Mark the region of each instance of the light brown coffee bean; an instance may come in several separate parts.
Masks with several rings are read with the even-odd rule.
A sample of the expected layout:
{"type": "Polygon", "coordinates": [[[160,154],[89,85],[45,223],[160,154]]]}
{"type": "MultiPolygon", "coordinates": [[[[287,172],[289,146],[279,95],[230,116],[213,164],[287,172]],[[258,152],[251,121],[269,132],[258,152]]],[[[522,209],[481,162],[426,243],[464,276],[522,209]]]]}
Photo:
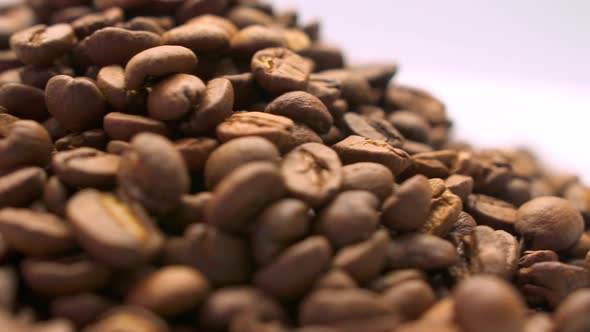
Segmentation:
{"type": "Polygon", "coordinates": [[[200,272],[194,268],[181,266],[166,266],[149,275],[133,287],[127,297],[127,303],[147,308],[153,312],[165,317],[175,315],[191,309],[201,304],[205,299],[209,291],[209,284],[205,276],[200,272]]]}
{"type": "Polygon", "coordinates": [[[139,307],[131,306],[119,306],[110,310],[91,325],[87,326],[82,332],[114,332],[123,330],[129,332],[143,332],[147,331],[152,332],[170,332],[169,326],[167,324],[163,319],[148,310],[139,307]]]}
{"type": "Polygon", "coordinates": [[[182,195],[188,193],[190,183],[186,166],[182,157],[171,142],[161,136],[149,133],[142,133],[134,137],[131,142],[131,147],[121,157],[120,165],[117,174],[119,189],[126,197],[138,202],[149,211],[158,214],[167,214],[179,206],[182,195]]]}
{"type": "Polygon", "coordinates": [[[284,157],[281,167],[281,173],[283,177],[288,191],[294,196],[313,206],[320,206],[324,204],[334,196],[340,188],[342,183],[342,166],[337,154],[330,148],[317,143],[307,143],[296,148],[284,157]]]}
{"type": "Polygon", "coordinates": [[[265,291],[274,296],[281,299],[292,299],[299,298],[312,286],[314,281],[324,272],[328,269],[332,254],[332,250],[327,240],[320,236],[312,236],[293,245],[288,248],[278,257],[271,263],[257,272],[254,277],[254,281],[256,285],[265,291]]]}
{"type": "Polygon", "coordinates": [[[145,90],[135,91],[128,91],[125,85],[125,77],[124,70],[121,66],[115,65],[102,67],[97,75],[97,85],[109,105],[118,110],[124,110],[127,112],[143,111],[145,109],[146,99],[147,99],[145,90]]]}
{"type": "Polygon", "coordinates": [[[344,271],[360,284],[364,284],[372,280],[379,275],[381,271],[385,266],[387,259],[387,252],[390,239],[388,233],[384,230],[380,230],[373,233],[371,237],[364,241],[346,246],[336,253],[333,262],[333,266],[344,271]]]}
{"type": "Polygon", "coordinates": [[[75,247],[74,236],[65,221],[49,213],[36,212],[26,209],[5,208],[0,210],[0,233],[3,239],[9,247],[17,250],[31,256],[48,256],[65,252],[75,247]]]}
{"type": "Polygon", "coordinates": [[[104,129],[111,139],[125,141],[129,141],[137,135],[146,132],[160,135],[167,136],[169,132],[165,123],[147,117],[116,112],[110,112],[103,119],[103,123],[104,129]]]}
{"type": "Polygon", "coordinates": [[[384,202],[381,217],[381,222],[390,229],[403,232],[414,231],[421,228],[426,222],[430,213],[433,195],[432,190],[428,181],[423,175],[417,175],[403,182],[393,195],[384,202]]]}
{"type": "Polygon", "coordinates": [[[372,139],[368,139],[360,136],[352,135],[332,147],[338,154],[344,164],[350,164],[358,162],[373,162],[381,164],[390,169],[395,176],[399,175],[410,166],[411,162],[410,156],[403,150],[394,148],[386,142],[372,139]]]}
{"type": "Polygon", "coordinates": [[[501,229],[510,232],[514,232],[515,223],[517,222],[517,209],[511,204],[489,196],[473,194],[469,196],[468,201],[467,209],[471,215],[475,218],[478,223],[489,226],[495,229],[501,229]]]}
{"type": "Polygon", "coordinates": [[[347,112],[342,116],[342,121],[347,130],[353,135],[361,136],[365,138],[374,140],[385,141],[393,147],[398,148],[402,147],[405,139],[398,130],[394,128],[390,123],[383,119],[372,117],[364,117],[356,113],[351,112],[347,112]]]}
{"type": "Polygon", "coordinates": [[[452,193],[444,184],[444,180],[436,179],[429,180],[433,194],[431,204],[431,210],[426,223],[422,226],[421,230],[438,236],[446,236],[457,220],[462,210],[463,206],[460,198],[452,193]]]}
{"type": "Polygon", "coordinates": [[[50,309],[51,314],[57,317],[64,318],[74,323],[78,327],[80,327],[88,325],[95,320],[97,316],[100,316],[114,305],[110,300],[102,296],[91,293],[81,293],[73,295],[65,296],[56,299],[51,302],[50,309]]]}
{"type": "Polygon", "coordinates": [[[143,51],[135,55],[130,59],[125,68],[125,85],[130,90],[139,90],[144,84],[146,79],[153,77],[159,77],[174,73],[190,73],[196,68],[198,60],[196,56],[191,50],[181,46],[158,46],[143,51]]]}
{"type": "Polygon", "coordinates": [[[232,115],[234,103],[234,89],[230,81],[224,78],[217,78],[209,81],[206,88],[204,95],[198,107],[189,117],[188,121],[181,125],[180,130],[188,134],[207,132],[213,130],[221,123],[232,115]]]}
{"type": "Polygon", "coordinates": [[[590,308],[590,290],[580,290],[573,293],[560,304],[555,314],[556,331],[571,332],[581,332],[590,329],[590,320],[586,314],[590,308]]]}
{"type": "Polygon", "coordinates": [[[391,110],[407,110],[415,112],[427,119],[430,124],[441,124],[447,122],[447,117],[445,107],[440,101],[425,91],[416,88],[400,85],[394,85],[387,89],[385,97],[385,103],[391,110]]]}
{"type": "Polygon", "coordinates": [[[450,191],[461,198],[462,202],[466,205],[468,204],[468,197],[472,194],[473,188],[473,178],[464,175],[454,174],[445,179],[445,184],[450,191]]]}
{"type": "Polygon", "coordinates": [[[369,162],[360,162],[347,165],[342,168],[343,174],[343,179],[342,190],[363,190],[371,192],[375,195],[382,201],[391,195],[393,191],[394,179],[393,175],[389,169],[380,164],[369,162]]]}
{"type": "Polygon", "coordinates": [[[415,280],[408,280],[388,289],[382,296],[382,301],[395,312],[402,316],[403,321],[417,320],[425,312],[437,301],[432,287],[426,282],[423,280],[417,279],[415,280]]]}
{"type": "Polygon", "coordinates": [[[0,86],[0,106],[4,107],[4,112],[22,119],[30,119],[38,121],[43,120],[49,116],[49,114],[45,105],[45,95],[42,89],[19,83],[7,83],[0,86]]]}
{"type": "Polygon", "coordinates": [[[265,112],[276,114],[288,117],[294,120],[305,124],[319,133],[327,133],[333,123],[332,116],[325,105],[316,97],[304,91],[292,91],[284,94],[276,98],[266,107],[265,112]]]}
{"type": "Polygon", "coordinates": [[[82,39],[101,29],[114,25],[124,20],[124,13],[122,9],[118,7],[112,7],[100,12],[92,13],[79,18],[72,22],[71,25],[76,35],[80,39],[82,39]]]}
{"type": "Polygon", "coordinates": [[[218,139],[223,142],[240,137],[249,136],[260,136],[267,139],[272,142],[281,150],[286,150],[292,146],[292,140],[295,124],[291,119],[281,116],[259,112],[239,112],[234,114],[219,125],[216,130],[218,139]]]}
{"type": "Polygon", "coordinates": [[[95,128],[99,126],[105,113],[105,99],[93,80],[86,78],[74,78],[64,75],[58,75],[50,79],[45,90],[45,98],[48,111],[55,118],[67,129],[75,132],[95,128]]]}
{"type": "Polygon", "coordinates": [[[173,142],[176,149],[182,156],[189,172],[201,172],[204,168],[207,161],[212,152],[217,149],[219,142],[214,139],[206,137],[202,137],[198,138],[186,138],[173,142]]]}
{"type": "Polygon", "coordinates": [[[112,27],[108,27],[96,31],[84,39],[80,44],[82,49],[94,64],[102,66],[117,64],[123,66],[135,55],[147,49],[162,45],[161,37],[154,33],[145,31],[134,31],[112,27]],[[113,48],[109,46],[114,45],[121,45],[121,47],[113,48]]]}
{"type": "Polygon", "coordinates": [[[251,69],[258,83],[266,90],[272,94],[279,94],[287,92],[300,90],[305,92],[308,82],[310,73],[312,69],[309,63],[300,56],[285,48],[268,48],[258,52],[253,56],[251,64],[251,69]]]}
{"type": "Polygon", "coordinates": [[[40,25],[36,25],[13,34],[10,39],[10,45],[20,61],[26,64],[33,65],[51,65],[58,58],[73,48],[77,41],[72,28],[69,24],[57,24],[52,26],[40,25]]]}
{"type": "Polygon", "coordinates": [[[61,217],[65,217],[65,207],[70,196],[70,188],[56,176],[51,176],[45,184],[43,191],[43,201],[48,211],[57,215],[61,217]]]}
{"type": "Polygon", "coordinates": [[[53,148],[50,137],[45,128],[33,121],[29,120],[21,120],[10,123],[0,124],[0,169],[11,169],[26,166],[30,166],[34,165],[43,166],[47,165],[50,159],[50,154],[53,148]]]}
{"type": "Polygon", "coordinates": [[[522,235],[527,243],[533,250],[546,249],[557,251],[567,249],[576,243],[581,236],[584,228],[584,222],[582,216],[572,204],[562,198],[552,197],[541,197],[528,202],[519,208],[516,223],[516,229],[518,233],[522,235]]]}
{"type": "Polygon", "coordinates": [[[163,80],[154,86],[148,97],[147,104],[148,113],[151,118],[163,121],[178,120],[188,113],[194,108],[199,106],[205,93],[206,86],[197,76],[179,73],[171,76],[163,80]]]}
{"type": "Polygon", "coordinates": [[[253,25],[240,30],[239,32],[232,37],[230,45],[231,47],[231,53],[237,56],[246,58],[251,56],[261,50],[269,48],[278,48],[287,46],[287,41],[284,35],[280,30],[276,28],[257,25],[253,25]]]}
{"type": "Polygon", "coordinates": [[[96,149],[83,147],[72,150],[60,152],[55,154],[52,161],[52,168],[60,180],[73,187],[78,187],[109,188],[114,186],[116,181],[116,176],[120,163],[120,157],[116,155],[105,153],[96,149]]]}
{"type": "MultiPolygon", "coordinates": [[[[231,39],[237,31],[231,22],[225,21],[223,25],[219,24],[211,24],[214,22],[206,22],[202,20],[200,21],[193,21],[169,30],[162,35],[163,44],[174,45],[179,45],[190,49],[197,54],[207,53],[212,54],[222,54],[230,48],[231,39]],[[226,28],[229,24],[231,28],[226,28]]],[[[221,17],[217,19],[223,20],[221,17]]]]}
{"type": "Polygon", "coordinates": [[[396,269],[403,268],[413,268],[423,270],[429,270],[445,268],[453,265],[458,259],[457,253],[452,243],[433,235],[417,233],[411,233],[399,237],[393,238],[389,245],[388,252],[388,267],[396,269]]]}
{"type": "Polygon", "coordinates": [[[274,163],[262,161],[256,161],[241,166],[224,178],[216,187],[213,193],[213,196],[207,207],[205,217],[207,222],[229,232],[241,232],[245,230],[256,215],[265,207],[285,194],[285,185],[278,168],[274,163]],[[250,195],[252,188],[256,188],[266,194],[262,195],[250,195]]]}
{"type": "Polygon", "coordinates": [[[159,231],[147,215],[140,207],[127,205],[111,195],[90,189],[86,189],[73,196],[66,208],[67,217],[78,239],[79,244],[95,257],[113,266],[121,267],[136,266],[151,260],[160,250],[163,240],[159,231]]]}

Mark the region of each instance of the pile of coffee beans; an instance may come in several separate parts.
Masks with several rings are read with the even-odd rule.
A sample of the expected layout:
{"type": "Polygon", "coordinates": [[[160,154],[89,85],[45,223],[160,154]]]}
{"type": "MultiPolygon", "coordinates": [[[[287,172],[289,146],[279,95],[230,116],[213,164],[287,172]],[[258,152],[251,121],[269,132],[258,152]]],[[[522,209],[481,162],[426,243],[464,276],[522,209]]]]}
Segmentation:
{"type": "Polygon", "coordinates": [[[0,331],[19,332],[567,332],[590,332],[590,220],[590,190],[574,176],[544,168],[531,153],[520,149],[480,149],[450,139],[451,125],[444,104],[428,92],[392,81],[398,68],[395,64],[349,65],[340,49],[321,41],[319,22],[301,23],[295,11],[278,11],[266,2],[251,0],[30,0],[0,9],[0,331]]]}

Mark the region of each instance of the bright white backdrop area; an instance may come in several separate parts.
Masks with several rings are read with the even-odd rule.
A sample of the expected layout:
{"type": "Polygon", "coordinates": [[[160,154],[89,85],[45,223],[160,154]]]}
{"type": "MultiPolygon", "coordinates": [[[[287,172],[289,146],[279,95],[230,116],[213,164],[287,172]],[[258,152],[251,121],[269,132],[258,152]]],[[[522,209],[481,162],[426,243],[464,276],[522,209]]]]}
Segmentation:
{"type": "Polygon", "coordinates": [[[447,104],[449,112],[455,123],[455,137],[471,142],[480,147],[498,147],[523,146],[534,149],[542,159],[557,169],[579,173],[590,185],[590,137],[590,0],[496,0],[492,1],[472,0],[373,0],[353,1],[331,0],[273,0],[280,9],[297,8],[303,21],[318,18],[322,21],[323,38],[344,48],[350,62],[393,61],[399,63],[401,69],[395,80],[428,89],[447,104]]]}

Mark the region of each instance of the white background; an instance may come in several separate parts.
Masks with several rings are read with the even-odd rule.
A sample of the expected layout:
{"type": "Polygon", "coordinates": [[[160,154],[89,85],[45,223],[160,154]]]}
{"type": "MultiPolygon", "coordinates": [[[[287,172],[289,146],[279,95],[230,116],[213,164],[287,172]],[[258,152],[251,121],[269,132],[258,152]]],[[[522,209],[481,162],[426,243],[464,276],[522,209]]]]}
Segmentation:
{"type": "Polygon", "coordinates": [[[455,136],[483,147],[526,146],[532,148],[555,169],[575,171],[590,184],[590,64],[590,0],[368,0],[358,1],[336,0],[272,0],[281,9],[298,8],[303,20],[319,17],[323,24],[322,32],[325,39],[344,48],[350,62],[381,61],[396,61],[402,66],[396,80],[427,88],[445,102],[456,125],[455,136]]]}

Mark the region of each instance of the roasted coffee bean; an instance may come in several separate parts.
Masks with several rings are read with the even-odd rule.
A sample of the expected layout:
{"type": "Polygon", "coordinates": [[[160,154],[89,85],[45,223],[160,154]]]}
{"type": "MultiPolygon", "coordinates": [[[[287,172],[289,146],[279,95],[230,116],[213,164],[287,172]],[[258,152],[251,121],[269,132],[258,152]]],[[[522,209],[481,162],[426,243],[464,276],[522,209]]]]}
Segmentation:
{"type": "Polygon", "coordinates": [[[408,139],[419,142],[426,143],[430,142],[430,133],[431,127],[428,121],[415,112],[407,111],[398,111],[391,114],[387,119],[408,139]]]}
{"type": "Polygon", "coordinates": [[[578,289],[590,287],[590,272],[585,268],[562,263],[555,261],[546,261],[533,264],[529,267],[521,268],[518,272],[518,282],[521,286],[522,291],[529,301],[535,304],[541,304],[546,303],[553,307],[555,307],[571,293],[578,289]]]}
{"type": "Polygon", "coordinates": [[[458,259],[456,250],[453,245],[449,242],[436,236],[418,233],[412,233],[400,236],[392,239],[387,250],[387,266],[392,269],[409,268],[424,270],[440,269],[452,266],[458,259]]]}
{"type": "Polygon", "coordinates": [[[473,190],[473,180],[471,177],[457,174],[453,174],[446,179],[445,182],[446,187],[454,194],[460,197],[464,205],[468,204],[469,195],[471,195],[473,190]]]}
{"type": "Polygon", "coordinates": [[[80,39],[89,36],[96,31],[110,26],[114,26],[115,24],[124,20],[124,13],[122,9],[118,7],[112,7],[101,12],[89,14],[79,18],[72,22],[71,25],[76,35],[80,39]]]}
{"type": "Polygon", "coordinates": [[[125,141],[129,141],[138,134],[146,132],[160,135],[167,136],[169,131],[165,123],[146,117],[116,112],[110,112],[103,119],[103,123],[104,129],[111,139],[125,141]]]}
{"type": "Polygon", "coordinates": [[[75,133],[67,135],[55,141],[54,146],[57,151],[61,151],[74,149],[82,147],[88,147],[97,149],[102,150],[106,147],[108,139],[107,135],[105,131],[101,129],[92,129],[79,133],[75,133]]]}
{"type": "Polygon", "coordinates": [[[145,31],[134,31],[111,27],[107,27],[96,31],[82,41],[81,44],[82,49],[93,63],[101,66],[105,66],[115,64],[123,66],[136,54],[148,49],[162,45],[161,37],[156,34],[145,31]],[[114,44],[122,46],[114,49],[108,46],[114,44]]]}
{"type": "Polygon", "coordinates": [[[189,172],[200,172],[204,169],[205,165],[213,151],[216,150],[219,144],[217,140],[205,137],[199,138],[187,138],[176,141],[174,143],[175,148],[182,156],[189,172]]]}
{"type": "Polygon", "coordinates": [[[332,116],[322,101],[307,92],[301,91],[294,91],[282,95],[272,101],[266,108],[265,112],[276,114],[288,117],[294,120],[305,124],[319,133],[325,133],[329,130],[333,123],[332,116]]]}
{"type": "Polygon", "coordinates": [[[154,77],[160,77],[175,73],[190,73],[197,67],[197,57],[191,50],[181,46],[157,46],[145,50],[134,55],[128,62],[125,68],[125,85],[130,90],[137,90],[143,86],[146,79],[154,77]]]}
{"type": "Polygon", "coordinates": [[[518,207],[519,207],[531,199],[531,185],[530,181],[518,178],[514,178],[509,181],[501,195],[500,195],[502,199],[511,203],[518,207]]]}
{"type": "Polygon", "coordinates": [[[581,332],[590,329],[590,321],[586,314],[590,308],[590,290],[580,290],[573,293],[562,302],[557,309],[555,316],[556,331],[571,332],[581,332]]]}
{"type": "Polygon", "coordinates": [[[503,278],[510,281],[518,266],[520,251],[520,245],[517,239],[507,232],[500,230],[496,231],[487,226],[478,226],[473,229],[472,233],[463,237],[463,240],[466,246],[466,250],[469,255],[468,260],[470,264],[469,268],[471,273],[476,274],[491,274],[503,278]]]}
{"type": "Polygon", "coordinates": [[[73,48],[77,41],[72,28],[69,24],[57,24],[52,26],[38,25],[20,31],[11,36],[10,41],[11,48],[16,54],[19,60],[25,64],[34,65],[51,65],[58,58],[73,48]]]}
{"type": "Polygon", "coordinates": [[[111,277],[112,273],[111,269],[100,263],[94,261],[84,256],[70,256],[54,260],[26,259],[21,266],[21,272],[26,283],[34,290],[42,294],[51,295],[69,295],[82,292],[94,291],[101,288],[107,284],[111,277]]]}
{"type": "Polygon", "coordinates": [[[129,306],[120,306],[112,309],[90,325],[84,328],[83,332],[114,332],[118,331],[139,332],[149,331],[150,332],[169,332],[170,330],[166,322],[156,315],[148,310],[139,307],[129,306]]]}
{"type": "Polygon", "coordinates": [[[342,119],[346,127],[352,135],[357,135],[369,139],[382,141],[386,142],[395,148],[399,148],[403,145],[404,137],[389,123],[386,120],[373,118],[366,118],[358,114],[351,112],[346,112],[342,119]]]}
{"type": "Polygon", "coordinates": [[[43,201],[48,211],[62,217],[66,216],[65,215],[65,208],[68,200],[70,196],[70,190],[65,183],[60,180],[57,176],[51,176],[48,180],[44,187],[43,192],[43,201]]]}
{"type": "Polygon", "coordinates": [[[119,189],[126,197],[138,202],[148,210],[157,214],[166,214],[178,207],[182,195],[188,193],[189,183],[188,171],[181,155],[174,147],[172,143],[163,137],[155,134],[144,133],[136,136],[132,139],[130,148],[121,157],[120,165],[117,174],[119,189]]]}
{"type": "Polygon", "coordinates": [[[360,162],[373,162],[381,164],[390,169],[395,176],[399,175],[410,166],[411,162],[410,156],[404,151],[393,147],[385,141],[376,140],[354,135],[351,135],[342,141],[334,145],[333,148],[338,154],[344,164],[350,164],[360,162]]]}
{"type": "Polygon", "coordinates": [[[314,290],[329,289],[344,289],[357,288],[358,286],[355,280],[345,272],[339,269],[332,269],[317,280],[314,286],[314,290]]]}
{"type": "Polygon", "coordinates": [[[512,331],[517,332],[522,330],[525,323],[525,306],[517,291],[510,285],[500,279],[487,276],[482,276],[469,279],[460,284],[455,291],[455,320],[462,330],[467,332],[476,331],[481,332],[486,331],[512,331]]]}
{"type": "Polygon", "coordinates": [[[516,229],[518,233],[522,235],[530,248],[534,250],[545,249],[557,251],[567,249],[576,243],[580,238],[584,229],[584,222],[582,217],[575,207],[565,199],[554,197],[541,197],[528,202],[519,208],[516,223],[516,229]]]}
{"type": "Polygon", "coordinates": [[[436,300],[434,292],[430,285],[423,280],[416,279],[414,280],[408,280],[390,288],[382,295],[382,301],[395,312],[402,316],[403,321],[407,321],[416,320],[434,304],[436,300]]]}
{"type": "Polygon", "coordinates": [[[393,195],[388,198],[384,203],[382,209],[381,221],[383,225],[392,230],[404,232],[419,230],[426,222],[430,213],[433,195],[432,189],[426,177],[418,175],[403,182],[393,195]]]}
{"type": "Polygon", "coordinates": [[[262,88],[258,84],[255,79],[253,74],[249,73],[237,74],[232,74],[224,75],[222,78],[229,80],[232,85],[234,93],[234,109],[247,109],[258,100],[262,93],[262,88]]]}
{"type": "Polygon", "coordinates": [[[242,284],[250,280],[252,269],[247,243],[239,237],[228,234],[212,226],[204,224],[196,224],[187,229],[185,236],[187,243],[187,251],[183,253],[188,264],[196,267],[205,275],[214,286],[221,286],[242,284]]]}
{"type": "Polygon", "coordinates": [[[203,302],[208,294],[209,290],[209,285],[205,276],[197,270],[191,267],[175,266],[166,266],[149,275],[132,288],[127,297],[127,303],[146,308],[157,314],[164,316],[169,316],[178,314],[194,308],[203,302]]]}
{"type": "Polygon", "coordinates": [[[9,311],[13,309],[16,303],[17,289],[18,283],[16,270],[15,272],[12,268],[2,267],[4,268],[0,268],[0,290],[2,291],[0,297],[0,309],[3,311],[9,311]]]}
{"type": "Polygon", "coordinates": [[[36,167],[26,167],[9,173],[2,176],[0,176],[0,207],[15,207],[24,206],[30,203],[40,196],[43,190],[47,176],[43,169],[36,167]]]}
{"type": "Polygon", "coordinates": [[[200,21],[190,22],[181,26],[177,27],[166,32],[162,36],[163,44],[183,46],[190,49],[197,54],[207,53],[212,54],[218,54],[223,53],[229,50],[232,37],[237,31],[231,22],[224,20],[223,24],[213,24],[213,22],[200,21]]]}
{"type": "Polygon", "coordinates": [[[368,162],[361,162],[347,165],[342,168],[343,176],[342,190],[365,190],[371,192],[382,201],[391,195],[393,191],[394,179],[393,175],[389,169],[380,164],[368,162]]]}
{"type": "Polygon", "coordinates": [[[326,78],[318,77],[311,73],[310,78],[308,83],[307,92],[321,100],[324,105],[328,106],[333,104],[335,102],[340,98],[340,82],[326,78]]]}
{"type": "Polygon", "coordinates": [[[230,10],[227,14],[228,19],[232,21],[238,28],[242,29],[248,26],[255,25],[262,25],[271,26],[278,23],[274,17],[263,11],[259,9],[248,6],[238,6],[230,10]]]}
{"type": "Polygon", "coordinates": [[[281,173],[284,179],[287,189],[289,193],[313,206],[321,206],[333,197],[341,187],[342,181],[342,166],[337,154],[330,148],[317,143],[307,143],[296,148],[284,157],[281,167],[281,173]]]}
{"type": "Polygon", "coordinates": [[[4,108],[6,113],[10,114],[22,119],[30,119],[39,121],[43,120],[49,116],[45,103],[45,95],[43,90],[28,85],[17,83],[8,83],[0,86],[0,105],[4,108]]]}
{"type": "Polygon", "coordinates": [[[152,118],[163,121],[178,120],[194,108],[199,106],[205,93],[205,84],[196,76],[185,74],[176,74],[165,79],[153,87],[148,97],[147,104],[148,113],[152,118]]]}
{"type": "Polygon", "coordinates": [[[213,188],[227,175],[240,166],[253,161],[261,161],[278,162],[280,158],[280,154],[275,145],[263,138],[254,136],[233,139],[223,144],[212,152],[206,160],[205,171],[205,180],[208,188],[213,188]]]}
{"type": "Polygon", "coordinates": [[[291,299],[298,298],[306,292],[313,284],[316,279],[328,269],[332,254],[332,250],[327,240],[320,236],[312,236],[293,245],[288,248],[271,263],[257,272],[254,277],[255,284],[263,290],[275,297],[282,299],[291,299]]]}
{"type": "Polygon", "coordinates": [[[172,218],[167,225],[172,224],[182,231],[183,231],[189,226],[194,223],[201,222],[204,220],[204,211],[211,198],[212,194],[208,192],[203,192],[193,195],[183,195],[181,199],[181,206],[172,214],[172,218]]]}
{"type": "Polygon", "coordinates": [[[46,129],[34,121],[26,120],[20,120],[10,123],[4,123],[0,124],[0,169],[4,170],[33,165],[43,166],[47,165],[51,157],[50,155],[53,148],[50,137],[46,129]]]}
{"type": "Polygon", "coordinates": [[[255,307],[258,312],[269,318],[282,318],[284,315],[281,308],[274,300],[257,288],[251,287],[240,286],[236,287],[228,287],[219,289],[213,292],[208,298],[200,312],[200,323],[209,331],[225,331],[235,316],[248,309],[255,307]]]}
{"type": "Polygon", "coordinates": [[[97,85],[109,105],[118,110],[124,110],[127,112],[132,112],[141,111],[145,108],[146,100],[147,99],[145,90],[133,91],[126,90],[124,69],[120,66],[116,65],[112,65],[101,68],[97,76],[97,85]]]}
{"type": "Polygon", "coordinates": [[[309,208],[304,202],[294,199],[288,198],[277,201],[260,213],[252,229],[251,238],[251,244],[255,261],[260,267],[268,264],[290,245],[296,241],[304,237],[309,231],[309,220],[310,222],[309,208]]]}
{"type": "Polygon", "coordinates": [[[74,70],[69,67],[61,65],[56,65],[48,67],[28,66],[23,67],[20,74],[21,78],[23,84],[29,85],[40,89],[44,89],[48,81],[54,76],[61,75],[74,76],[75,74],[74,70]]]}
{"type": "Polygon", "coordinates": [[[78,187],[109,188],[114,186],[121,159],[119,156],[105,153],[99,150],[92,148],[83,147],[67,151],[56,153],[53,158],[52,163],[52,168],[60,180],[73,187],[78,187]]]}
{"type": "Polygon", "coordinates": [[[555,252],[548,250],[541,250],[537,251],[525,251],[519,260],[519,267],[522,268],[530,267],[535,264],[541,262],[555,261],[555,262],[559,261],[559,257],[555,252]]]}
{"type": "Polygon", "coordinates": [[[69,131],[62,126],[55,118],[51,117],[50,117],[42,123],[42,125],[47,131],[51,139],[55,141],[68,135],[69,131]]]}
{"type": "Polygon", "coordinates": [[[291,120],[285,117],[276,115],[259,112],[240,112],[234,114],[223,122],[217,128],[217,136],[223,143],[235,138],[247,136],[260,136],[265,138],[274,143],[282,150],[292,146],[292,139],[295,123],[291,120]]]}
{"type": "Polygon", "coordinates": [[[22,66],[22,63],[18,60],[15,52],[11,50],[2,50],[4,51],[0,51],[0,71],[4,72],[3,71],[16,68],[22,66]]]}
{"type": "Polygon", "coordinates": [[[96,128],[100,123],[105,112],[105,101],[104,97],[96,85],[95,82],[87,78],[74,78],[64,75],[58,75],[50,79],[45,90],[45,99],[48,111],[55,118],[67,129],[73,131],[81,131],[96,128]]]}
{"type": "Polygon", "coordinates": [[[208,82],[204,95],[199,104],[197,109],[190,115],[188,121],[184,124],[182,124],[180,130],[189,134],[198,133],[202,133],[214,130],[216,126],[232,115],[234,103],[234,90],[230,81],[223,78],[217,78],[208,82]]]}
{"type": "Polygon", "coordinates": [[[427,233],[442,236],[446,236],[457,220],[462,210],[463,206],[460,198],[452,193],[445,185],[443,180],[438,179],[429,180],[433,195],[432,197],[430,213],[425,224],[422,226],[421,230],[427,233]]]}
{"type": "Polygon", "coordinates": [[[364,284],[372,280],[377,277],[386,264],[387,258],[388,245],[390,241],[388,233],[384,230],[380,230],[373,233],[373,235],[365,241],[345,246],[336,253],[333,262],[333,266],[344,271],[360,284],[364,284]]]}
{"type": "Polygon", "coordinates": [[[150,17],[143,17],[135,17],[127,22],[120,24],[119,26],[125,29],[133,31],[139,31],[150,32],[158,35],[162,35],[165,31],[163,24],[163,20],[159,20],[158,18],[150,17]]]}
{"type": "Polygon", "coordinates": [[[342,50],[334,46],[322,43],[315,43],[308,48],[303,49],[298,52],[300,55],[313,60],[316,66],[316,71],[320,71],[332,69],[339,69],[343,67],[345,62],[342,50]]]}
{"type": "Polygon", "coordinates": [[[285,185],[281,176],[278,166],[273,163],[265,161],[255,161],[240,166],[221,180],[213,192],[213,196],[207,207],[205,218],[207,222],[229,232],[239,232],[244,231],[252,220],[261,210],[274,201],[282,197],[285,193],[285,185]],[[263,195],[248,195],[252,188],[256,188],[265,194],[263,195]]]}
{"type": "Polygon", "coordinates": [[[287,46],[287,41],[283,33],[277,28],[258,25],[252,25],[241,30],[232,37],[230,45],[231,47],[231,53],[241,57],[249,57],[261,50],[271,48],[278,48],[287,46]]]}
{"type": "Polygon", "coordinates": [[[47,213],[36,212],[26,209],[5,208],[0,210],[0,233],[3,239],[9,247],[17,250],[31,256],[47,256],[62,253],[73,248],[75,245],[73,235],[65,221],[51,214],[47,213]]]}
{"type": "Polygon", "coordinates": [[[446,113],[445,106],[433,96],[423,90],[418,89],[406,86],[394,85],[387,90],[385,97],[385,104],[390,108],[394,110],[407,110],[415,112],[421,115],[431,124],[442,124],[448,121],[446,113]]]}
{"type": "Polygon", "coordinates": [[[304,59],[286,48],[267,48],[258,52],[253,56],[251,64],[251,70],[260,86],[272,94],[280,94],[291,91],[306,90],[312,66],[304,59]]]}
{"type": "Polygon", "coordinates": [[[492,228],[505,230],[509,232],[514,232],[514,228],[517,221],[517,209],[511,204],[489,196],[483,195],[473,195],[469,195],[467,209],[479,224],[490,226],[492,228]]]}
{"type": "Polygon", "coordinates": [[[182,23],[191,18],[202,15],[207,14],[217,15],[223,13],[229,4],[229,0],[192,0],[190,1],[185,1],[177,11],[176,16],[177,21],[182,23]]]}
{"type": "Polygon", "coordinates": [[[95,257],[113,266],[124,267],[139,265],[152,259],[159,251],[162,245],[162,236],[145,212],[138,206],[125,204],[112,195],[90,189],[86,189],[76,194],[68,203],[66,210],[68,219],[78,239],[79,244],[95,257]]]}
{"type": "Polygon", "coordinates": [[[106,297],[91,293],[81,293],[79,294],[65,296],[58,298],[51,302],[50,311],[52,315],[66,319],[72,322],[77,326],[80,327],[88,325],[114,305],[106,297]]]}
{"type": "Polygon", "coordinates": [[[379,219],[378,210],[379,202],[377,198],[369,192],[361,191],[347,191],[336,196],[332,202],[321,211],[315,224],[316,229],[318,233],[326,237],[335,248],[338,248],[356,243],[368,239],[377,228],[379,223],[379,219]]]}

